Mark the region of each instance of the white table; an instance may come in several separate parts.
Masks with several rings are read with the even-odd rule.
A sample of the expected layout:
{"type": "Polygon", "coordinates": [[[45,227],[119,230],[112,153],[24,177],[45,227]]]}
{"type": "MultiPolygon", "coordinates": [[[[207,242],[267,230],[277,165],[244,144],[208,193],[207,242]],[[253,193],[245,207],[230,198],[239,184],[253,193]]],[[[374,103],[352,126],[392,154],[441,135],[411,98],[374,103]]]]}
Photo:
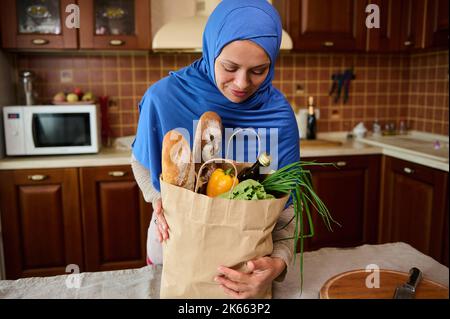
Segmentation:
{"type": "MultiPolygon", "coordinates": [[[[304,254],[304,274],[303,293],[300,295],[299,284],[299,255],[297,255],[297,263],[289,266],[287,275],[284,281],[280,283],[274,282],[273,297],[279,299],[291,299],[302,298],[313,299],[317,298],[321,287],[328,279],[337,274],[354,269],[364,269],[371,264],[375,264],[381,269],[388,269],[407,272],[414,266],[422,270],[424,278],[449,286],[449,269],[428,256],[421,253],[406,243],[391,243],[380,245],[365,245],[349,249],[325,248],[304,254]]],[[[142,268],[125,270],[85,273],[78,274],[78,279],[72,275],[65,275],[49,277],[37,277],[0,281],[0,298],[126,298],[152,299],[159,298],[159,291],[161,271],[161,266],[147,266],[142,268]],[[80,283],[79,288],[73,287],[80,283]]]]}

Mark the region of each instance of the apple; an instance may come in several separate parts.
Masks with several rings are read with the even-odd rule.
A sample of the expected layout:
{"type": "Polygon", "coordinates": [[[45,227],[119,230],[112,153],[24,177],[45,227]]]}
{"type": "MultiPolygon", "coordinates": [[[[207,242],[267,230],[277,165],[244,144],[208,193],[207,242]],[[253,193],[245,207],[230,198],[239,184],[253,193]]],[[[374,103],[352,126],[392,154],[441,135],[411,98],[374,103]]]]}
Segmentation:
{"type": "Polygon", "coordinates": [[[66,100],[66,96],[64,92],[59,92],[54,95],[53,100],[55,102],[64,102],[66,100]]]}
{"type": "Polygon", "coordinates": [[[89,91],[85,93],[82,98],[82,101],[93,101],[95,98],[94,94],[91,92],[89,91]]]}
{"type": "Polygon", "coordinates": [[[78,97],[80,100],[83,95],[83,94],[82,90],[78,87],[75,87],[73,90],[73,94],[74,92],[78,97]]]}
{"type": "Polygon", "coordinates": [[[67,96],[67,101],[70,102],[75,102],[79,101],[79,98],[77,94],[73,93],[69,93],[67,96]]]}

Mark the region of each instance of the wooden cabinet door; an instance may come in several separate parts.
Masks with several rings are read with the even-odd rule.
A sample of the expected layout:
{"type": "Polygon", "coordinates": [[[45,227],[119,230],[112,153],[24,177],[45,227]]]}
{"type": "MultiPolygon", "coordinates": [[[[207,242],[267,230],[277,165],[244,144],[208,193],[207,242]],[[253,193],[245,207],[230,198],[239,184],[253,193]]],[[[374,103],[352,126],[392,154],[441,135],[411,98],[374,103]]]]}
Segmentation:
{"type": "Polygon", "coordinates": [[[445,215],[445,206],[447,194],[446,188],[448,176],[446,172],[390,157],[384,157],[384,170],[383,199],[380,220],[380,239],[381,243],[402,241],[409,244],[423,253],[441,261],[445,215]]]}
{"type": "Polygon", "coordinates": [[[375,52],[381,52],[400,51],[402,47],[400,44],[401,41],[402,23],[401,19],[402,15],[402,0],[369,0],[370,4],[377,4],[380,10],[380,28],[374,28],[368,29],[369,40],[368,43],[368,51],[375,52]]]}
{"type": "MultiPolygon", "coordinates": [[[[366,45],[366,37],[367,29],[365,23],[366,12],[365,12],[366,0],[301,0],[297,1],[289,1],[282,7],[287,9],[287,19],[283,18],[286,24],[286,28],[293,40],[295,50],[342,51],[347,51],[364,50],[366,45]]],[[[286,15],[284,12],[282,16],[286,15]]]]}
{"type": "Polygon", "coordinates": [[[15,279],[21,277],[59,275],[66,273],[66,267],[71,264],[77,265],[80,271],[84,271],[83,262],[81,225],[81,217],[79,207],[78,174],[76,169],[47,169],[43,170],[26,170],[0,171],[0,200],[2,229],[4,238],[4,249],[6,272],[7,279],[15,279]]]}
{"type": "Polygon", "coordinates": [[[151,49],[150,0],[132,0],[128,1],[108,0],[78,0],[81,13],[82,11],[80,22],[80,48],[85,49],[110,49],[114,50],[131,49],[142,49],[147,50],[151,49]]]}
{"type": "Polygon", "coordinates": [[[311,166],[313,186],[316,192],[330,211],[331,216],[342,226],[332,224],[333,233],[327,229],[318,213],[314,211],[313,220],[315,231],[315,236],[304,241],[306,250],[313,250],[325,247],[351,247],[363,244],[372,244],[376,243],[378,219],[379,183],[380,159],[379,154],[370,156],[352,156],[309,158],[301,159],[306,161],[313,160],[323,163],[336,163],[337,167],[329,166],[311,166]]]}
{"type": "MultiPolygon", "coordinates": [[[[447,194],[446,199],[446,205],[444,210],[445,214],[444,228],[443,241],[442,253],[441,262],[448,267],[449,267],[449,235],[450,237],[449,228],[449,198],[447,194]]],[[[447,191],[448,189],[448,179],[447,181],[447,191]]]]}
{"type": "Polygon", "coordinates": [[[74,3],[74,1],[66,0],[50,0],[46,2],[42,1],[24,0],[2,0],[1,20],[2,44],[4,48],[19,49],[75,49],[78,47],[77,36],[77,28],[67,28],[65,21],[68,14],[65,10],[68,5],[74,3]]]}
{"type": "Polygon", "coordinates": [[[448,50],[449,40],[449,0],[428,0],[426,8],[426,16],[427,20],[426,25],[426,32],[425,47],[442,48],[448,50]]]}
{"type": "Polygon", "coordinates": [[[131,166],[111,166],[109,167],[96,167],[80,168],[80,175],[82,194],[82,208],[86,267],[88,271],[100,271],[141,267],[146,265],[146,245],[147,231],[151,216],[152,209],[150,204],[145,203],[131,171],[131,166]]]}
{"type": "Polygon", "coordinates": [[[417,49],[421,49],[425,48],[425,34],[424,32],[427,19],[426,8],[426,0],[402,0],[400,1],[402,8],[402,13],[399,17],[398,23],[399,23],[401,29],[400,34],[400,39],[398,43],[398,51],[411,51],[417,49]]]}

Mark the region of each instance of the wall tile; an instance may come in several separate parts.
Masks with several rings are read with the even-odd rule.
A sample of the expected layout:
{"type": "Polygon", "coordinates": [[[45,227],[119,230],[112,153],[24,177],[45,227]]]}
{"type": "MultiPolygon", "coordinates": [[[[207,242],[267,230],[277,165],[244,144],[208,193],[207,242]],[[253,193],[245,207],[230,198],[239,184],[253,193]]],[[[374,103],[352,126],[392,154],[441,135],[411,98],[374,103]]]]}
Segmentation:
{"type": "MultiPolygon", "coordinates": [[[[318,121],[318,132],[342,130],[349,131],[361,120],[371,128],[371,123],[377,118],[382,124],[392,121],[397,123],[402,119],[406,120],[408,128],[435,133],[448,135],[448,51],[438,51],[408,55],[400,54],[315,54],[281,53],[277,61],[274,82],[274,86],[280,89],[291,103],[295,112],[300,108],[306,108],[307,96],[314,95],[317,107],[321,109],[321,117],[318,121]],[[341,100],[336,103],[328,94],[331,84],[331,75],[337,71],[341,72],[353,66],[357,78],[351,83],[349,100],[345,106],[341,100]],[[331,114],[336,110],[341,114],[337,117],[331,114]]],[[[114,102],[109,114],[114,136],[134,134],[138,118],[138,104],[147,88],[163,77],[167,76],[169,71],[178,69],[188,65],[200,57],[200,54],[186,54],[140,53],[118,54],[110,53],[65,55],[57,56],[28,53],[19,53],[17,60],[16,69],[30,68],[38,74],[40,82],[38,88],[41,99],[48,102],[54,94],[60,90],[69,91],[76,85],[97,95],[109,95],[114,102]],[[64,69],[73,69],[73,83],[60,83],[60,72],[64,69]]]]}

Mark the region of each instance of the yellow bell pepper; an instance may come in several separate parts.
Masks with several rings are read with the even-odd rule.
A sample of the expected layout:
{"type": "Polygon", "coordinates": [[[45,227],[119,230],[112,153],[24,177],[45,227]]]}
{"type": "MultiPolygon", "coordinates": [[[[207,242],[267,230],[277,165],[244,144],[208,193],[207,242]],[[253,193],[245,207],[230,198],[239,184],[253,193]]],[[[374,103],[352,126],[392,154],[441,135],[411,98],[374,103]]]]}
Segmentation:
{"type": "Polygon", "coordinates": [[[219,168],[212,173],[209,179],[206,192],[207,196],[214,197],[226,192],[230,190],[233,186],[233,181],[235,186],[239,183],[238,179],[233,175],[231,173],[232,169],[228,169],[224,171],[223,169],[219,168]]]}

